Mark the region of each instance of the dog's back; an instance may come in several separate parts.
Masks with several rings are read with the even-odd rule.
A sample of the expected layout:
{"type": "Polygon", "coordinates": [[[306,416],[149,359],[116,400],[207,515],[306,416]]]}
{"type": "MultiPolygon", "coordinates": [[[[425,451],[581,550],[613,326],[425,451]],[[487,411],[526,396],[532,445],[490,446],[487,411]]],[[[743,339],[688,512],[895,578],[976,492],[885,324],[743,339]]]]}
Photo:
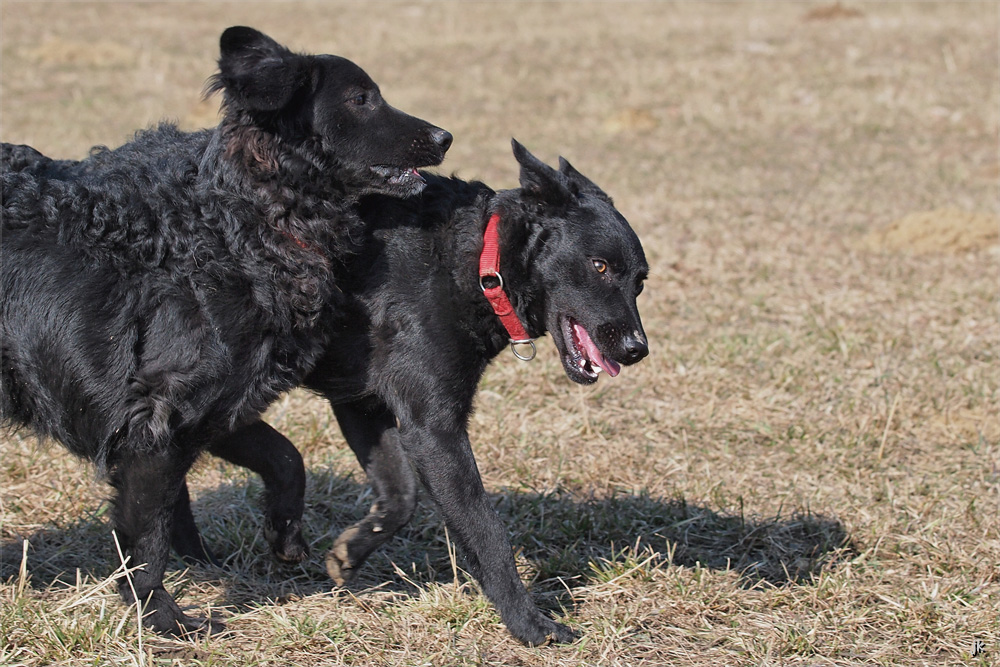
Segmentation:
{"type": "Polygon", "coordinates": [[[0,173],[13,172],[22,172],[40,176],[59,178],[65,176],[70,176],[74,167],[79,162],[72,160],[54,160],[46,156],[39,151],[27,145],[0,143],[0,173]],[[62,167],[69,167],[64,171],[62,167]]]}
{"type": "Polygon", "coordinates": [[[4,144],[2,160],[3,232],[12,245],[60,245],[73,247],[91,259],[114,265],[124,271],[145,271],[164,268],[166,262],[194,261],[190,248],[195,240],[203,248],[221,245],[221,230],[203,222],[223,219],[210,210],[211,198],[198,192],[198,169],[211,135],[208,131],[186,134],[168,123],[136,134],[133,140],[116,149],[96,146],[85,160],[53,160],[29,147],[4,144]]]}

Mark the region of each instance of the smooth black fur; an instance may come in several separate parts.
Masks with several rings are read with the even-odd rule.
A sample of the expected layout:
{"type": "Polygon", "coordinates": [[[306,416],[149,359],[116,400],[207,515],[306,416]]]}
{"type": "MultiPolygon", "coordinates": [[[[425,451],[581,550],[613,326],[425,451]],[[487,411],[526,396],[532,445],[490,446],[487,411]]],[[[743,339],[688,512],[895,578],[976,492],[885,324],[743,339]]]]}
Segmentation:
{"type": "MultiPolygon", "coordinates": [[[[529,644],[572,641],[574,632],[539,612],[519,578],[507,534],[484,489],[469,442],[467,424],[480,377],[490,361],[507,347],[508,336],[481,291],[477,269],[486,223],[493,211],[501,214],[501,270],[506,290],[531,336],[552,332],[568,377],[585,385],[597,380],[596,365],[633,364],[649,353],[635,301],[649,270],[639,240],[606,194],[562,159],[559,172],[541,163],[515,141],[514,152],[521,168],[519,189],[495,192],[481,183],[431,176],[422,196],[405,200],[365,197],[360,206],[366,229],[364,248],[338,281],[345,299],[328,318],[332,331],[323,356],[304,384],[329,399],[347,440],[378,495],[367,517],[344,530],[327,556],[328,571],[339,584],[348,580],[368,556],[410,520],[415,508],[418,477],[441,509],[452,537],[460,544],[470,570],[515,637],[529,644]],[[580,325],[590,334],[604,360],[590,358],[578,342],[580,325]]],[[[271,446],[255,443],[252,433],[234,434],[244,452],[271,446]]],[[[294,499],[299,488],[285,490],[294,499]]]]}
{"type": "MultiPolygon", "coordinates": [[[[452,139],[447,132],[389,107],[368,75],[343,57],[297,55],[252,28],[234,27],[221,34],[219,72],[209,81],[208,92],[223,91],[223,119],[216,129],[185,134],[169,124],[137,134],[134,140],[114,150],[96,149],[86,161],[54,161],[27,147],[3,145],[0,261],[0,413],[5,423],[51,437],[106,471],[117,492],[113,524],[132,566],[146,564],[131,576],[149,628],[168,633],[218,629],[220,624],[186,616],[162,586],[169,542],[195,556],[206,556],[190,520],[184,475],[203,449],[260,472],[270,488],[296,488],[304,478],[298,451],[256,418],[282,392],[300,383],[323,351],[327,330],[320,314],[338,303],[334,277],[360,237],[362,224],[352,207],[362,194],[413,195],[425,186],[415,167],[440,163],[452,139]],[[245,450],[227,435],[247,425],[259,446],[245,450]]],[[[286,494],[268,497],[274,550],[294,560],[305,554],[297,528],[302,503],[286,494]]],[[[119,588],[125,601],[133,601],[132,588],[123,580],[119,588]]]]}

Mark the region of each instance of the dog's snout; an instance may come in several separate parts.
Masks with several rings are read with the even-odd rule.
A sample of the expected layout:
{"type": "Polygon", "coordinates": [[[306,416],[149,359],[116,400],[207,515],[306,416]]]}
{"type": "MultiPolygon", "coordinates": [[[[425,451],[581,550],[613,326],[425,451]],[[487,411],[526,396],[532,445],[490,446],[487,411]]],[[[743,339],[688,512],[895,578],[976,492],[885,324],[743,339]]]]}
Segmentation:
{"type": "Polygon", "coordinates": [[[622,346],[626,357],[627,363],[635,363],[647,356],[649,351],[645,336],[640,331],[635,331],[623,337],[622,346]]]}
{"type": "Polygon", "coordinates": [[[444,153],[448,150],[452,144],[453,138],[452,134],[445,130],[440,128],[431,129],[431,139],[444,153]]]}

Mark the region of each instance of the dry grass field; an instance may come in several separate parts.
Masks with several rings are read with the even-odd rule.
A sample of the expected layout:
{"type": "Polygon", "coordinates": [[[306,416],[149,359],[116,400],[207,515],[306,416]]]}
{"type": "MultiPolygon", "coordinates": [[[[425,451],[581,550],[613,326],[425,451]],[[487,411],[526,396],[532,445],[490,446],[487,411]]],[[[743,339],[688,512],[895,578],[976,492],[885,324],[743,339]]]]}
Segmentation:
{"type": "Polygon", "coordinates": [[[144,633],[114,593],[115,553],[107,517],[107,488],[88,466],[28,435],[0,435],[0,665],[604,665],[1000,665],[1000,221],[998,139],[1000,120],[1000,10],[995,3],[489,3],[58,3],[2,1],[0,140],[33,145],[52,156],[81,158],[93,144],[118,145],[135,130],[169,117],[190,128],[214,124],[218,100],[200,101],[202,82],[213,72],[219,32],[231,24],[250,24],[301,51],[340,53],[365,67],[394,105],[451,130],[456,142],[441,170],[504,188],[516,185],[511,135],[548,162],[563,154],[608,191],[644,241],[652,272],[639,303],[652,347],[648,360],[590,388],[569,383],[547,338],[530,364],[502,354],[483,380],[471,431],[484,481],[511,532],[523,574],[539,603],[582,633],[575,645],[526,648],[514,641],[454,558],[440,516],[424,501],[413,523],[370,561],[350,589],[333,588],[321,561],[336,534],[367,511],[370,492],[325,403],[296,391],[274,405],[267,418],[302,448],[309,470],[306,529],[314,555],[299,567],[273,563],[262,535],[259,479],[207,457],[190,476],[196,517],[228,569],[171,567],[167,583],[183,605],[224,618],[227,634],[197,641],[173,641],[144,633]]]}

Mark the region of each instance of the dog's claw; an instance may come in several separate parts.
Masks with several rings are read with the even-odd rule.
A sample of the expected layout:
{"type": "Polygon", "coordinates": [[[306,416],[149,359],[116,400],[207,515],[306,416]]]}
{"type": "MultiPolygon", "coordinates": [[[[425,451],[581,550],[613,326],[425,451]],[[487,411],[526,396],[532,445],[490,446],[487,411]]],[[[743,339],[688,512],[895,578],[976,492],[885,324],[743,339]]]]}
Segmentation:
{"type": "Polygon", "coordinates": [[[186,615],[164,589],[158,589],[151,592],[144,601],[143,608],[142,622],[144,626],[162,635],[178,637],[189,637],[218,634],[225,631],[226,627],[223,622],[202,617],[194,617],[186,615]]]}
{"type": "Polygon", "coordinates": [[[506,625],[513,636],[523,643],[532,646],[541,646],[551,644],[562,644],[575,642],[579,635],[574,630],[549,618],[536,609],[530,622],[522,623],[506,621],[506,625]]]}
{"type": "Polygon", "coordinates": [[[562,624],[554,623],[557,628],[547,636],[549,643],[572,643],[579,638],[579,633],[562,624]]]}
{"type": "Polygon", "coordinates": [[[190,638],[204,636],[217,635],[225,632],[226,626],[223,622],[201,617],[194,617],[186,616],[186,621],[182,624],[178,623],[175,627],[179,628],[179,632],[174,632],[168,629],[168,634],[180,637],[185,637],[190,638]]]}

